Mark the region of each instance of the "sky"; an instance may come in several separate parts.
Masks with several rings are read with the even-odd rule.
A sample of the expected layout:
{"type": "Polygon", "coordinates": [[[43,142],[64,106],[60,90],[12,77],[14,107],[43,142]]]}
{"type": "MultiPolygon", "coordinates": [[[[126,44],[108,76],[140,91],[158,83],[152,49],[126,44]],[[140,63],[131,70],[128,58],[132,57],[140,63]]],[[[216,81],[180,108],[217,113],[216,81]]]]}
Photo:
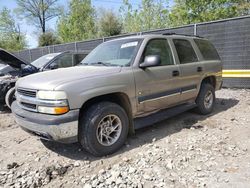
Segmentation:
{"type": "MultiPolygon", "coordinates": [[[[18,20],[19,25],[20,23],[21,28],[21,32],[25,33],[27,42],[28,44],[28,48],[34,48],[38,46],[37,40],[38,38],[39,30],[30,24],[25,20],[18,20]]],[[[104,8],[113,10],[118,13],[120,7],[121,7],[123,0],[92,0],[92,5],[96,8],[104,8]]],[[[12,11],[16,8],[17,8],[17,5],[15,0],[0,0],[0,10],[4,7],[6,7],[12,11]]],[[[56,28],[57,22],[57,18],[54,18],[48,22],[47,23],[47,28],[55,30],[56,28]]],[[[138,7],[141,2],[141,0],[130,0],[130,2],[133,6],[134,7],[138,7]]],[[[58,4],[64,6],[66,9],[68,4],[69,0],[59,0],[58,4]]]]}

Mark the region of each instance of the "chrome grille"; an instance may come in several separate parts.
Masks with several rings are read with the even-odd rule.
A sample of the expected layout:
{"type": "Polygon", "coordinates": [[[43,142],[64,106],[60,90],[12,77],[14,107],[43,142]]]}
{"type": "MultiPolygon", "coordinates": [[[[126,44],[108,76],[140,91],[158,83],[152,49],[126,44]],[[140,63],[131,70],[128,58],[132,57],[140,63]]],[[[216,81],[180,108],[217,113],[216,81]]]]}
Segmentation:
{"type": "Polygon", "coordinates": [[[37,91],[33,90],[22,89],[18,88],[17,90],[18,94],[25,96],[32,97],[36,97],[36,95],[37,91]]]}
{"type": "Polygon", "coordinates": [[[37,112],[37,106],[35,102],[36,98],[36,95],[37,91],[35,90],[25,89],[21,88],[17,88],[16,97],[18,103],[22,108],[30,111],[37,112]]]}

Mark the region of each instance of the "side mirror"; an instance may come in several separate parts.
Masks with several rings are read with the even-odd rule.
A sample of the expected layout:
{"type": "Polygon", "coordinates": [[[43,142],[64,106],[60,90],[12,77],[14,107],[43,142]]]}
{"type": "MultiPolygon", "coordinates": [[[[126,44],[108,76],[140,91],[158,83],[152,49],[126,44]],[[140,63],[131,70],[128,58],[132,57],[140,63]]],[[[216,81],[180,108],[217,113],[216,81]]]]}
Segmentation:
{"type": "Polygon", "coordinates": [[[49,69],[54,70],[54,69],[58,69],[59,67],[57,63],[52,63],[49,67],[49,69]]]}
{"type": "Polygon", "coordinates": [[[139,65],[139,67],[144,69],[144,68],[157,66],[160,65],[161,61],[161,59],[159,55],[148,55],[150,56],[146,56],[144,62],[139,65]]]}

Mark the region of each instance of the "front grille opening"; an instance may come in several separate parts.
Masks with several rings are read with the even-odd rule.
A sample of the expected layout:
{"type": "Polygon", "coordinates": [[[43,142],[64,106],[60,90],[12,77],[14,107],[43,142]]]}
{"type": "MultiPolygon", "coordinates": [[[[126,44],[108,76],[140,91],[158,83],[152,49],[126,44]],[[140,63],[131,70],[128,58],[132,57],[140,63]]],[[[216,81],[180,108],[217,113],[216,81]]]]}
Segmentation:
{"type": "Polygon", "coordinates": [[[22,102],[21,102],[21,105],[27,108],[36,110],[36,106],[37,105],[28,103],[22,102]]]}
{"type": "Polygon", "coordinates": [[[36,97],[36,91],[27,90],[18,88],[17,91],[20,95],[31,97],[36,97]]]}

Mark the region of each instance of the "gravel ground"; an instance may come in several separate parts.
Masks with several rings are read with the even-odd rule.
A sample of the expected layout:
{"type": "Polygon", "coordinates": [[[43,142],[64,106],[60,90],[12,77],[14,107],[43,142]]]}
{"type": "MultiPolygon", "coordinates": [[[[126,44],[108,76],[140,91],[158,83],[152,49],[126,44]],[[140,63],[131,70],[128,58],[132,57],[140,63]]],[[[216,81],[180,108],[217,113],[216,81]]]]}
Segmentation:
{"type": "Polygon", "coordinates": [[[147,187],[243,187],[249,187],[250,183],[250,90],[234,90],[224,89],[216,93],[217,99],[214,113],[209,116],[202,116],[198,115],[193,112],[186,112],[167,120],[136,132],[136,135],[130,136],[125,146],[116,154],[102,158],[96,158],[83,151],[79,144],[64,145],[56,143],[41,141],[21,130],[15,123],[11,114],[7,112],[0,114],[0,187],[83,187],[87,188],[94,187],[147,187]]]}

